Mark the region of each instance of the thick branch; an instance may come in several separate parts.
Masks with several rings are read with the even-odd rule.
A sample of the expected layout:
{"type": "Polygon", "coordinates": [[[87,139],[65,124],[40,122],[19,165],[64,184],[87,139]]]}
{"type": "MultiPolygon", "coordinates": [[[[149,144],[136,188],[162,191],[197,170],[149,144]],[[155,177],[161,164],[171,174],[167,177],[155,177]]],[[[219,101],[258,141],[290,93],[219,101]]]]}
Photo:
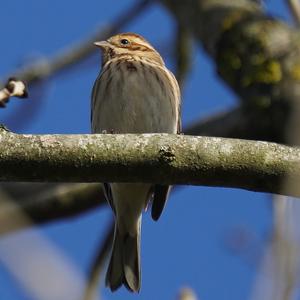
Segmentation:
{"type": "Polygon", "coordinates": [[[162,134],[119,135],[19,135],[2,130],[0,137],[1,142],[0,147],[0,181],[31,181],[96,182],[147,182],[169,184],[182,184],[216,186],[241,188],[250,190],[299,196],[300,192],[295,188],[291,190],[281,190],[279,185],[284,176],[291,175],[297,177],[300,173],[300,149],[264,142],[205,137],[185,136],[162,134]]]}
{"type": "Polygon", "coordinates": [[[299,101],[300,94],[299,65],[300,57],[299,32],[290,28],[287,24],[263,14],[261,7],[252,1],[244,0],[189,0],[185,1],[177,0],[161,0],[173,13],[179,21],[192,31],[194,35],[215,62],[217,71],[223,80],[236,92],[240,99],[257,110],[264,119],[265,124],[269,127],[269,131],[280,141],[286,138],[286,125],[292,111],[299,101]]]}
{"type": "MultiPolygon", "coordinates": [[[[0,227],[4,229],[1,231],[6,233],[19,228],[21,223],[10,222],[8,228],[6,220],[11,220],[15,218],[16,213],[16,208],[25,211],[35,224],[39,224],[63,218],[72,217],[85,212],[98,206],[107,203],[100,185],[90,184],[49,184],[23,183],[20,187],[20,183],[2,183],[1,187],[12,196],[17,206],[7,205],[2,203],[0,207],[0,227]],[[48,189],[44,188],[46,184],[48,189]]],[[[202,135],[226,137],[235,137],[247,139],[262,139],[268,134],[261,122],[252,122],[251,114],[247,114],[245,110],[241,108],[237,108],[227,112],[217,113],[213,116],[199,121],[186,129],[184,133],[192,135],[202,135]]]]}

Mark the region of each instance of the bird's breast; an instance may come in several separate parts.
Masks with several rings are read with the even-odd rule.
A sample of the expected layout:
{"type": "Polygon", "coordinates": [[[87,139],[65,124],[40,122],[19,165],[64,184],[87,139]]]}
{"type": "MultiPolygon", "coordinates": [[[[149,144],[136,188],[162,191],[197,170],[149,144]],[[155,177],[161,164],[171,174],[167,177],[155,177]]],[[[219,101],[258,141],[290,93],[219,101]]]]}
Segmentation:
{"type": "Polygon", "coordinates": [[[162,132],[175,133],[177,130],[177,122],[178,118],[176,94],[166,71],[157,66],[153,66],[141,61],[127,60],[112,63],[103,69],[101,76],[97,80],[94,87],[93,98],[94,107],[93,112],[93,131],[96,132],[108,131],[112,130],[119,133],[133,133],[162,132]]]}

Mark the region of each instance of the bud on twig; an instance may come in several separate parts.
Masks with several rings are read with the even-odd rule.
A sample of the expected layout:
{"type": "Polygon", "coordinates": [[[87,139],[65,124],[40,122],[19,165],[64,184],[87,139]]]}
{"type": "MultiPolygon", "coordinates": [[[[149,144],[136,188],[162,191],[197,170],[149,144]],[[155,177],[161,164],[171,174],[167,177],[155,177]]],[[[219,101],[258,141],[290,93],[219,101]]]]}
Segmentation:
{"type": "Polygon", "coordinates": [[[9,101],[10,97],[26,98],[28,95],[26,87],[24,83],[24,82],[21,81],[14,78],[10,78],[7,82],[4,88],[0,90],[0,107],[4,108],[5,107],[7,102],[9,101]]]}

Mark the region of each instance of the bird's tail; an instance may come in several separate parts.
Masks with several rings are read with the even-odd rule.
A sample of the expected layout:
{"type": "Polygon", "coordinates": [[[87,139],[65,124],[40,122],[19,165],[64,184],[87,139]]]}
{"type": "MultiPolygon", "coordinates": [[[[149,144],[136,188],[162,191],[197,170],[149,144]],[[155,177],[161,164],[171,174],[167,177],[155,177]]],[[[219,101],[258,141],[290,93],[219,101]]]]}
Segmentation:
{"type": "Polygon", "coordinates": [[[111,290],[114,291],[124,284],[129,291],[134,292],[139,292],[141,283],[140,256],[140,224],[141,220],[139,219],[136,233],[133,237],[130,233],[124,234],[120,234],[117,223],[115,226],[114,240],[112,250],[112,252],[106,276],[106,286],[110,287],[111,290]]]}

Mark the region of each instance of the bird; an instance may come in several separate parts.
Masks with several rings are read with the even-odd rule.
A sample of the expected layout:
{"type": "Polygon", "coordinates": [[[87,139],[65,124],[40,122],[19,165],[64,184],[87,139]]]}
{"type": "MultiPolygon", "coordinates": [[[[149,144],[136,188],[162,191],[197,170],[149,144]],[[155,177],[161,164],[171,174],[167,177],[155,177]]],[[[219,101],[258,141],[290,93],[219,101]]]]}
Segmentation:
{"type": "MultiPolygon", "coordinates": [[[[93,43],[102,50],[102,67],[92,89],[91,110],[91,121],[92,133],[134,134],[143,133],[163,133],[178,134],[181,130],[180,104],[181,98],[179,86],[174,75],[166,66],[159,52],[141,35],[134,33],[119,33],[104,41],[100,41],[93,43]]],[[[114,213],[115,223],[113,244],[105,281],[107,287],[114,291],[124,285],[130,292],[139,292],[141,287],[140,239],[142,214],[148,205],[152,202],[152,219],[158,220],[165,206],[170,190],[170,186],[156,184],[134,183],[115,183],[103,183],[106,198],[114,213]]]]}

